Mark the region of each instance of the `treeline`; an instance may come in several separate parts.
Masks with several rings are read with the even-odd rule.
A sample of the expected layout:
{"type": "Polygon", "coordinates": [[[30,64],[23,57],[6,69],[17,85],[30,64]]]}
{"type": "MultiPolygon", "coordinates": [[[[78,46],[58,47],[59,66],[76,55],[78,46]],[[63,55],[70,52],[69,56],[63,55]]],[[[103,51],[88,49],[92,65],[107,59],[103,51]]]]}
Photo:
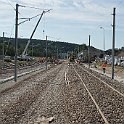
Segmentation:
{"type": "MultiPolygon", "coordinates": [[[[115,51],[115,56],[123,55],[124,57],[124,46],[120,48],[116,48],[115,51]]],[[[104,52],[108,55],[111,55],[112,53],[112,49],[109,49],[104,52]]]]}
{"type": "MultiPolygon", "coordinates": [[[[52,41],[48,40],[47,43],[48,51],[48,55],[49,57],[56,56],[58,53],[58,55],[62,55],[68,52],[74,52],[76,55],[76,53],[82,51],[80,50],[84,50],[88,49],[86,45],[86,44],[81,45],[65,42],[56,41],[52,41]]],[[[42,57],[46,56],[46,40],[44,40],[32,39],[28,48],[27,53],[29,56],[33,56],[42,57]]],[[[9,38],[5,37],[4,40],[4,52],[6,56],[14,56],[15,54],[14,45],[15,43],[14,38],[9,38]]],[[[28,41],[28,39],[18,39],[18,55],[21,55],[24,50],[25,47],[28,41]]],[[[3,39],[1,36],[0,41],[0,55],[4,54],[3,53],[3,39]]]]}
{"type": "MultiPolygon", "coordinates": [[[[48,50],[48,57],[56,57],[58,53],[58,58],[61,54],[61,56],[67,53],[68,52],[72,52],[76,55],[78,53],[82,51],[86,51],[88,50],[88,46],[86,44],[82,44],[82,45],[72,43],[56,41],[52,41],[48,40],[47,42],[48,50]]],[[[46,41],[44,40],[32,39],[28,48],[27,53],[30,56],[42,57],[46,56],[46,41]]],[[[16,45],[14,45],[15,39],[13,38],[9,38],[5,37],[4,40],[4,53],[7,56],[14,56],[15,54],[14,46],[16,45]]],[[[28,41],[28,39],[23,39],[19,38],[18,41],[18,55],[21,55],[24,50],[25,47],[28,41]]],[[[91,54],[98,56],[103,53],[103,51],[95,48],[91,46],[91,54]]],[[[0,41],[0,55],[2,55],[3,53],[3,39],[1,36],[0,41]]],[[[115,55],[117,55],[123,52],[124,52],[124,47],[123,47],[119,49],[115,49],[115,55]]],[[[111,49],[105,51],[106,54],[111,55],[112,51],[111,49]]]]}

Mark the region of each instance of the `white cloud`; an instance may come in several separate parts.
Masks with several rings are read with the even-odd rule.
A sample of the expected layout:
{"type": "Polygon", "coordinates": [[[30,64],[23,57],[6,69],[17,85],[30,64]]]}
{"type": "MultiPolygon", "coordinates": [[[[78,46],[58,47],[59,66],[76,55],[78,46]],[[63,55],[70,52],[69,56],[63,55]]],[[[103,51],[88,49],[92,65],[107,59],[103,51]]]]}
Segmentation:
{"type": "MultiPolygon", "coordinates": [[[[103,17],[108,17],[111,13],[113,8],[105,9],[109,7],[108,6],[105,8],[103,3],[101,7],[99,3],[95,3],[94,0],[61,0],[11,0],[11,4],[14,6],[15,6],[15,2],[19,2],[17,3],[28,6],[32,6],[37,7],[43,9],[53,9],[53,11],[51,11],[51,18],[66,19],[72,19],[81,21],[90,21],[88,20],[95,21],[102,21],[103,17]]],[[[40,12],[41,14],[41,10],[37,11],[32,9],[26,8],[22,8],[20,7],[19,9],[24,16],[25,14],[26,13],[30,13],[25,15],[29,15],[30,16],[40,12]]],[[[4,12],[5,13],[7,14],[7,11],[5,11],[6,5],[5,8],[1,5],[4,12]]],[[[11,5],[10,7],[6,7],[8,8],[12,8],[11,5]]],[[[3,0],[1,1],[5,2],[3,0]]],[[[9,6],[8,4],[7,6],[9,6]]]]}
{"type": "MultiPolygon", "coordinates": [[[[53,22],[54,24],[48,24],[51,25],[60,25],[60,22],[62,26],[67,26],[69,23],[72,27],[75,26],[78,24],[85,24],[86,27],[90,27],[95,30],[96,25],[99,25],[111,27],[112,19],[112,15],[111,15],[113,11],[113,7],[117,7],[116,12],[116,26],[120,28],[121,26],[121,30],[123,30],[122,28],[124,20],[124,4],[123,0],[76,0],[5,0],[0,0],[0,32],[2,32],[5,30],[10,32],[11,29],[10,28],[14,25],[15,21],[15,10],[14,10],[16,3],[27,6],[28,7],[22,8],[24,7],[19,7],[19,13],[20,11],[19,17],[31,17],[36,15],[42,12],[42,10],[32,9],[34,8],[29,8],[29,6],[35,7],[43,9],[54,9],[50,11],[52,12],[46,14],[46,20],[49,20],[50,23],[53,22]]],[[[33,27],[35,24],[38,18],[34,19],[29,23],[30,22],[28,22],[23,25],[22,24],[19,28],[22,32],[23,33],[23,28],[25,28],[24,30],[27,31],[28,34],[30,34],[31,30],[29,28],[30,24],[33,27]]],[[[77,25],[78,26],[80,26],[81,25],[77,25]]]]}

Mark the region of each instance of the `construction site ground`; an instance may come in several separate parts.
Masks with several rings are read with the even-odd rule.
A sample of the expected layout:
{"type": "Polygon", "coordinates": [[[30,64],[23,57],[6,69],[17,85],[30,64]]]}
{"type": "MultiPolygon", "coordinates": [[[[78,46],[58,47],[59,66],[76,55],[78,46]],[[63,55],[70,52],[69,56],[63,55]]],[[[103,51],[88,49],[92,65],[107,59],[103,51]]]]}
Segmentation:
{"type": "MultiPolygon", "coordinates": [[[[114,66],[114,79],[119,81],[120,82],[124,83],[124,67],[118,66],[114,66]]],[[[101,64],[97,64],[96,67],[92,64],[91,63],[90,69],[91,69],[98,72],[99,73],[104,74],[102,68],[101,64]]],[[[111,65],[107,65],[106,70],[106,71],[105,75],[111,78],[112,76],[112,66],[111,65]]],[[[88,68],[89,67],[88,64],[82,64],[84,65],[88,68]]]]}

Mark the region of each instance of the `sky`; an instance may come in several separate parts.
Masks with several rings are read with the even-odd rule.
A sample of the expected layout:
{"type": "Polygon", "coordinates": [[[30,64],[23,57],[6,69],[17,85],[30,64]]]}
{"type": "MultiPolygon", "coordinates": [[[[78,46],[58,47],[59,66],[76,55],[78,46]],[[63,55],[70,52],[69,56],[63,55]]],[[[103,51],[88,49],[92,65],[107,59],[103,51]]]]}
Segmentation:
{"type": "MultiPolygon", "coordinates": [[[[25,20],[21,18],[30,18],[37,15],[42,13],[44,9],[46,11],[50,9],[51,9],[51,11],[44,14],[38,27],[33,37],[33,38],[38,39],[45,39],[46,35],[47,35],[49,40],[66,42],[80,44],[84,44],[88,45],[88,38],[90,34],[91,40],[91,45],[96,48],[104,50],[104,42],[105,44],[105,50],[113,48],[112,47],[112,33],[113,15],[113,10],[114,6],[116,8],[115,25],[116,25],[115,30],[115,46],[116,48],[120,48],[124,46],[124,0],[0,0],[0,36],[2,37],[4,31],[5,33],[5,37],[15,37],[15,9],[17,2],[20,6],[19,7],[19,23],[25,20]],[[104,36],[105,38],[105,43],[104,40],[104,36]]],[[[21,38],[30,38],[32,32],[39,18],[39,16],[31,20],[21,24],[18,27],[18,37],[21,38]]]]}

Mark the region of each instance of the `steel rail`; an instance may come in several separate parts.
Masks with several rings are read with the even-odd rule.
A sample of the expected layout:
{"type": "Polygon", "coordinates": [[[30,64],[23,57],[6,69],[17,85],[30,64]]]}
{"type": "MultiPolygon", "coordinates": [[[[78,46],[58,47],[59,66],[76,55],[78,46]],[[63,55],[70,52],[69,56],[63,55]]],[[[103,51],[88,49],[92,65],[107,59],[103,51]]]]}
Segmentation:
{"type": "Polygon", "coordinates": [[[90,92],[84,82],[81,77],[78,73],[74,67],[73,65],[74,70],[80,79],[84,86],[89,95],[94,103],[96,107],[99,112],[105,123],[106,124],[110,124],[104,115],[99,106],[95,100],[90,92]]]}
{"type": "Polygon", "coordinates": [[[93,76],[94,78],[98,79],[98,80],[106,85],[114,91],[120,95],[124,97],[124,94],[120,92],[108,84],[104,81],[99,78],[88,71],[80,66],[79,67],[81,68],[89,74],[93,76]]]}

